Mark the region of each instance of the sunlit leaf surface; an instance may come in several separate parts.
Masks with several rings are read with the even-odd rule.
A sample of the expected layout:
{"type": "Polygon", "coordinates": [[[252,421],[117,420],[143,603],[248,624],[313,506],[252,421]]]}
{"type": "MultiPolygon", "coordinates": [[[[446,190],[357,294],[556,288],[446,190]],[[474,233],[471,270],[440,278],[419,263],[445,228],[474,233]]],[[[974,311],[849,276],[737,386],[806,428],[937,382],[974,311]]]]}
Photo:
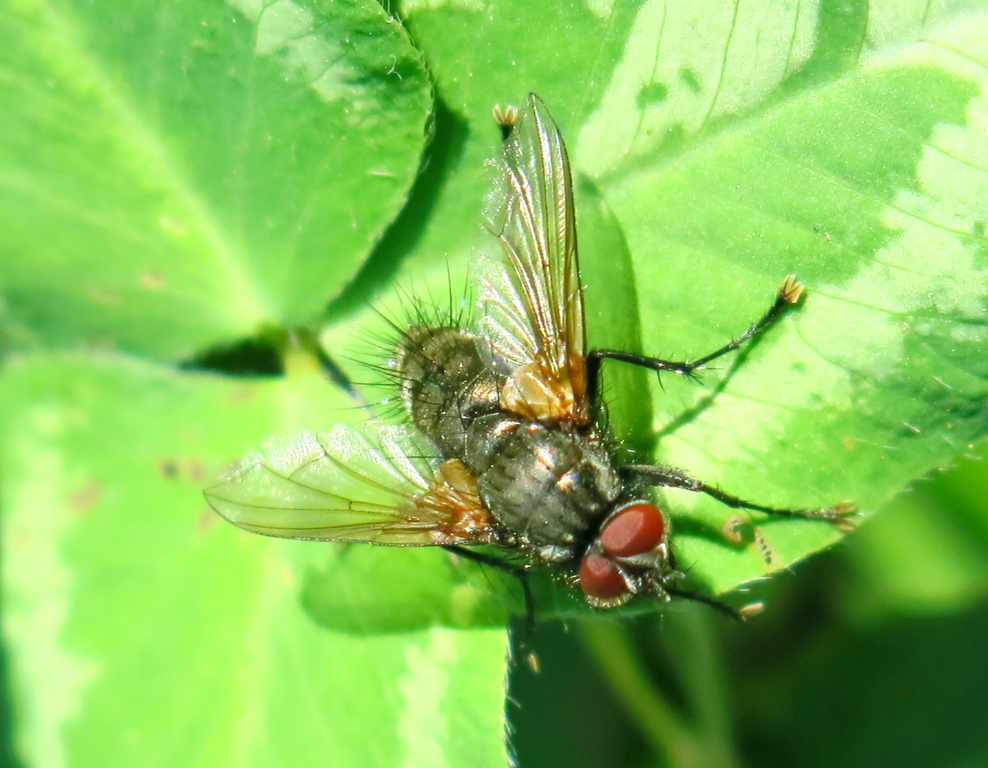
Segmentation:
{"type": "MultiPolygon", "coordinates": [[[[499,136],[489,110],[537,91],[561,127],[574,165],[590,344],[685,358],[703,355],[739,333],[767,307],[785,274],[796,273],[808,286],[806,302],[744,356],[705,373],[701,385],[608,367],[605,386],[614,428],[629,448],[765,503],[819,505],[853,497],[870,516],[913,480],[970,452],[988,430],[988,247],[988,11],[983,2],[768,3],[408,1],[389,10],[376,2],[80,5],[21,0],[0,22],[0,343],[9,355],[0,376],[4,628],[13,716],[8,735],[24,765],[459,765],[503,765],[504,619],[519,597],[511,582],[432,550],[351,548],[250,538],[209,514],[200,494],[210,475],[271,436],[368,418],[356,405],[386,397],[352,358],[386,358],[384,322],[369,304],[399,318],[409,294],[455,304],[478,252],[497,247],[479,224],[499,136]],[[174,367],[218,344],[288,331],[301,324],[319,331],[329,356],[356,382],[356,399],[318,376],[240,379],[174,367]]],[[[970,575],[983,572],[983,514],[938,524],[904,512],[906,528],[883,521],[857,568],[902,606],[914,595],[930,604],[980,594],[970,575]],[[951,539],[970,546],[950,561],[951,539]],[[907,556],[929,541],[926,561],[907,556]]],[[[786,566],[838,539],[826,525],[748,521],[747,540],[732,547],[721,534],[728,511],[686,493],[664,495],[682,559],[699,585],[721,593],[786,566]]],[[[539,597],[546,612],[580,612],[559,591],[539,597]]]]}

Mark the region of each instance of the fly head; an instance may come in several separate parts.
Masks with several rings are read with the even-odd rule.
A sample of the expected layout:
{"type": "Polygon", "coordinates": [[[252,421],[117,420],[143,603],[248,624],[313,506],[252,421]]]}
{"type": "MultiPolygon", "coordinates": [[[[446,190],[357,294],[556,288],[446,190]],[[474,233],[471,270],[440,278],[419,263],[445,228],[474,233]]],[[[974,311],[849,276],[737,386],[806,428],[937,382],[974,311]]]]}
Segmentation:
{"type": "Polygon", "coordinates": [[[578,582],[588,603],[595,608],[609,608],[621,605],[637,595],[646,594],[665,599],[669,599],[669,589],[679,574],[672,564],[665,519],[658,507],[647,501],[637,500],[620,505],[608,515],[595,538],[584,555],[579,568],[578,582]]]}

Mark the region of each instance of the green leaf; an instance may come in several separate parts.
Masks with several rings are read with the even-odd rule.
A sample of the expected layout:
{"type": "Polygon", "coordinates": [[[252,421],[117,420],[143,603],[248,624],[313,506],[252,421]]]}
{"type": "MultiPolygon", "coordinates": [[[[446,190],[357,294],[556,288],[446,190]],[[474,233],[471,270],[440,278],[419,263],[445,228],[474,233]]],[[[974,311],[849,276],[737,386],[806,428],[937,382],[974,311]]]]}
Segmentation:
{"type": "MultiPolygon", "coordinates": [[[[518,602],[514,585],[434,551],[347,548],[249,538],[212,517],[200,497],[208,466],[230,463],[266,437],[366,418],[347,395],[317,379],[228,381],[134,361],[132,354],[173,362],[272,328],[281,334],[322,317],[325,348],[356,382],[370,375],[349,362],[384,325],[369,304],[400,317],[407,294],[456,300],[477,252],[497,247],[478,224],[499,140],[489,109],[538,91],[562,128],[574,165],[591,343],[678,358],[703,355],[740,333],[765,310],[786,273],[795,272],[808,286],[807,300],[748,352],[706,373],[701,385],[608,365],[605,388],[616,432],[632,446],[740,495],[772,504],[825,505],[850,496],[871,514],[911,481],[969,449],[988,432],[986,344],[988,11],[983,2],[664,3],[660,2],[405,2],[403,26],[374,2],[52,6],[21,0],[0,21],[0,329],[8,345],[31,353],[1,374],[4,604],[19,752],[34,764],[441,764],[466,754],[480,764],[503,764],[501,696],[505,613],[518,602]],[[112,356],[43,354],[95,346],[118,350],[112,356]],[[430,105],[435,134],[422,163],[430,105]],[[424,60],[439,97],[432,106],[424,60]]],[[[730,511],[686,493],[665,494],[681,559],[710,590],[727,591],[825,547],[838,537],[825,525],[752,519],[771,563],[752,537],[733,546],[720,533],[730,511]]],[[[537,597],[543,615],[585,612],[571,589],[537,597]]],[[[946,594],[955,571],[923,568],[930,596],[946,594]]],[[[872,544],[874,560],[918,545],[872,544]]],[[[391,352],[383,342],[369,346],[378,363],[391,352]]]]}
{"type": "MultiPolygon", "coordinates": [[[[768,284],[771,274],[797,273],[810,287],[806,304],[771,341],[756,350],[716,401],[663,444],[662,456],[741,495],[779,504],[817,505],[852,497],[865,509],[875,510],[910,480],[946,462],[962,446],[984,436],[988,370],[978,350],[986,343],[985,298],[988,288],[982,227],[984,174],[973,176],[963,157],[977,137],[977,126],[962,127],[977,95],[970,82],[947,69],[934,69],[923,50],[787,103],[695,150],[670,172],[614,190],[615,210],[625,210],[632,253],[662,254],[661,264],[643,258],[638,278],[651,286],[666,269],[703,288],[707,317],[691,319],[702,352],[759,313],[759,303],[748,298],[741,312],[720,299],[741,289],[746,298],[756,296],[756,283],[768,284]],[[649,209],[656,204],[671,212],[668,227],[648,227],[649,209]],[[694,182],[700,168],[718,169],[702,191],[694,182]],[[807,189],[806,198],[786,204],[787,189],[807,189]],[[828,137],[843,128],[850,143],[835,145],[828,137]],[[927,108],[936,93],[937,110],[927,108]]],[[[811,526],[779,523],[767,537],[782,566],[813,545],[811,526]]],[[[682,290],[670,285],[658,288],[654,306],[671,307],[680,318],[689,315],[682,290]]],[[[653,310],[643,323],[646,344],[658,343],[662,314],[653,310]]],[[[748,574],[732,569],[712,579],[721,589],[753,574],[755,557],[748,574]]],[[[705,542],[697,542],[695,560],[714,556],[705,542]]],[[[665,420],[689,401],[682,398],[665,409],[665,420]]]]}
{"type": "Polygon", "coordinates": [[[326,10],[314,2],[245,2],[227,5],[131,3],[124,13],[115,3],[66,4],[16,3],[0,24],[4,68],[17,75],[0,79],[0,103],[5,105],[0,134],[0,246],[7,333],[17,345],[116,347],[161,358],[187,357],[210,344],[255,333],[262,325],[290,326],[309,320],[350,281],[406,196],[417,169],[425,140],[429,88],[420,57],[403,31],[371,0],[348,2],[326,10]]]}
{"type": "Polygon", "coordinates": [[[988,491],[988,474],[984,469],[988,456],[988,443],[982,442],[979,450],[960,465],[917,484],[901,495],[855,537],[854,546],[845,552],[859,588],[850,597],[855,613],[866,616],[879,610],[906,615],[926,614],[941,615],[978,602],[988,593],[988,517],[984,513],[983,499],[988,491]]]}
{"type": "MultiPolygon", "coordinates": [[[[211,469],[278,427],[301,427],[314,407],[342,419],[360,415],[319,377],[296,377],[276,382],[232,382],[113,359],[40,357],[10,366],[0,380],[6,427],[0,447],[6,479],[3,489],[4,603],[18,699],[19,749],[39,765],[315,765],[331,754],[339,765],[384,764],[437,765],[444,754],[473,753],[480,764],[502,765],[501,719],[505,644],[503,630],[455,631],[438,626],[431,612],[420,613],[414,626],[401,627],[401,614],[389,617],[391,633],[371,632],[353,618],[350,632],[326,628],[305,609],[302,588],[325,564],[325,546],[266,540],[237,532],[209,511],[199,492],[211,469]],[[368,740],[364,723],[389,723],[368,740]]],[[[428,585],[400,578],[392,582],[391,600],[421,610],[428,585]]],[[[376,586],[355,579],[334,597],[347,610],[376,586]]],[[[470,585],[458,589],[461,620],[469,621],[470,585]]]]}

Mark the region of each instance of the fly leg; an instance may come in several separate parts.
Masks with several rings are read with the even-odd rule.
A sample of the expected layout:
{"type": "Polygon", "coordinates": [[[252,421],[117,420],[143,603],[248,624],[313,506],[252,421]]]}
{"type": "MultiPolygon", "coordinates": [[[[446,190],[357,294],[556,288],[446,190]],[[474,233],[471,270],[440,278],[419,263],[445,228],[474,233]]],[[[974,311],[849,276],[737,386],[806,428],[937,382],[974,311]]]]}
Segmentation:
{"type": "MultiPolygon", "coordinates": [[[[762,603],[752,603],[736,608],[712,596],[700,593],[673,585],[665,586],[666,593],[673,597],[693,601],[704,605],[739,623],[761,612],[762,608],[762,603]]],[[[670,549],[669,553],[670,565],[682,575],[686,575],[679,568],[676,562],[675,551],[670,549]]]]}
{"type": "Polygon", "coordinates": [[[535,629],[535,604],[528,579],[529,573],[525,566],[510,563],[491,555],[473,550],[459,545],[448,545],[443,547],[446,551],[480,564],[489,566],[515,577],[521,585],[525,604],[525,633],[518,646],[533,656],[531,649],[534,645],[535,629]]]}
{"type": "Polygon", "coordinates": [[[808,509],[784,508],[772,507],[748,501],[727,493],[715,487],[695,479],[676,469],[649,465],[628,465],[621,470],[634,479],[654,486],[671,487],[709,495],[729,507],[753,510],[772,516],[825,521],[831,523],[839,530],[848,531],[854,528],[852,517],[857,511],[856,505],[850,501],[842,501],[828,508],[808,509]]]}
{"type": "Polygon", "coordinates": [[[674,587],[670,587],[665,590],[671,596],[696,602],[706,606],[737,622],[741,623],[750,617],[759,614],[764,606],[760,603],[750,603],[740,608],[736,608],[715,598],[688,590],[684,590],[674,587]]]}
{"type": "Polygon", "coordinates": [[[789,275],[785,279],[772,305],[766,313],[740,336],[717,350],[693,361],[672,361],[614,350],[591,350],[587,356],[588,399],[590,403],[596,403],[599,391],[599,381],[601,364],[604,359],[611,359],[650,369],[659,373],[666,371],[694,378],[697,371],[710,362],[732,351],[736,350],[775,322],[788,308],[797,303],[804,289],[804,285],[797,281],[794,275],[789,275]]]}

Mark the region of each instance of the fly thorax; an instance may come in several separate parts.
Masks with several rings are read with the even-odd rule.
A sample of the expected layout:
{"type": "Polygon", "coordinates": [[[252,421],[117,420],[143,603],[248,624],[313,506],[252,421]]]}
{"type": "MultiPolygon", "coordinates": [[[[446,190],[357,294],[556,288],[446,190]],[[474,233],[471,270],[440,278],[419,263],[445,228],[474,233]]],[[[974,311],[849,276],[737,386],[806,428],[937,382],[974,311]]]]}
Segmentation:
{"type": "Polygon", "coordinates": [[[452,327],[435,328],[419,326],[404,331],[397,348],[397,368],[401,385],[402,402],[414,425],[436,443],[445,459],[463,457],[466,425],[478,413],[491,411],[495,407],[500,383],[481,359],[474,336],[463,329],[452,327]]]}
{"type": "Polygon", "coordinates": [[[478,478],[478,490],[487,507],[503,526],[518,535],[540,559],[550,562],[571,559],[580,550],[588,535],[621,494],[621,482],[605,451],[589,436],[558,426],[546,426],[536,422],[526,422],[493,414],[474,421],[468,430],[465,461],[478,478]]]}

